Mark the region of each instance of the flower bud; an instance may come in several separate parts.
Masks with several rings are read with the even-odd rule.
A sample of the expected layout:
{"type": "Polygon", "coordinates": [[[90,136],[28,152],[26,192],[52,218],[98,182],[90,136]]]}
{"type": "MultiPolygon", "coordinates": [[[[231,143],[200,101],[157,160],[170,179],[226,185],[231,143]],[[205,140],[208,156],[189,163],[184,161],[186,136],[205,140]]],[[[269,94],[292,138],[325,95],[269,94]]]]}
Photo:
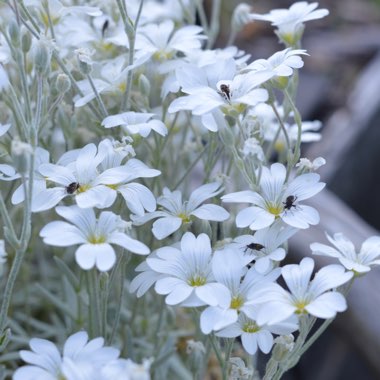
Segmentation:
{"type": "Polygon", "coordinates": [[[151,89],[150,83],[148,79],[145,75],[141,74],[139,77],[138,84],[139,89],[142,95],[149,97],[151,89]]]}
{"type": "Polygon", "coordinates": [[[79,69],[82,74],[86,75],[90,74],[92,70],[92,66],[93,62],[92,63],[91,55],[94,53],[88,49],[86,49],[80,48],[82,49],[78,49],[74,52],[76,52],[79,66],[79,69]]]}
{"type": "Polygon", "coordinates": [[[11,41],[14,47],[19,47],[20,45],[20,30],[19,25],[18,25],[16,20],[11,20],[9,23],[8,30],[11,41]]]}
{"type": "Polygon", "coordinates": [[[283,361],[292,350],[293,350],[294,346],[294,336],[291,334],[287,335],[285,335],[277,337],[274,341],[275,345],[273,349],[272,354],[273,359],[279,362],[283,361]]]}
{"type": "Polygon", "coordinates": [[[69,77],[65,74],[60,74],[57,76],[56,83],[56,88],[59,93],[65,93],[70,89],[71,85],[71,83],[69,77]]]}
{"type": "Polygon", "coordinates": [[[26,53],[30,50],[32,42],[32,40],[30,32],[26,30],[24,30],[22,31],[21,40],[21,44],[22,50],[25,54],[26,53]]]}
{"type": "Polygon", "coordinates": [[[248,4],[244,3],[240,3],[235,9],[231,20],[231,31],[235,33],[237,33],[241,31],[244,27],[246,25],[252,21],[250,15],[251,9],[252,7],[248,4]]]}
{"type": "Polygon", "coordinates": [[[45,74],[48,70],[50,63],[51,55],[49,50],[45,43],[42,41],[38,41],[34,49],[34,64],[36,71],[40,73],[41,74],[45,74]]]}

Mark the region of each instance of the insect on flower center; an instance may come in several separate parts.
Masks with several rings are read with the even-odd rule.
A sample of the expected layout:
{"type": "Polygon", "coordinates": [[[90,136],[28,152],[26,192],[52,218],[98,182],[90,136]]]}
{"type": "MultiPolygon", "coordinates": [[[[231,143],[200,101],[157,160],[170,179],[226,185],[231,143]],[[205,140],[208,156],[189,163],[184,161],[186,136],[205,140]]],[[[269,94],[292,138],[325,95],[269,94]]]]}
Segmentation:
{"type": "Polygon", "coordinates": [[[241,308],[244,302],[244,301],[241,296],[234,296],[231,300],[230,307],[231,309],[235,309],[237,310],[241,308]]]}
{"type": "Polygon", "coordinates": [[[202,286],[206,284],[207,280],[204,276],[199,275],[195,275],[188,279],[188,283],[190,286],[195,287],[202,286]]]}
{"type": "Polygon", "coordinates": [[[254,333],[259,331],[260,329],[256,322],[252,321],[247,321],[249,322],[245,322],[242,328],[243,331],[249,333],[254,333]]]}

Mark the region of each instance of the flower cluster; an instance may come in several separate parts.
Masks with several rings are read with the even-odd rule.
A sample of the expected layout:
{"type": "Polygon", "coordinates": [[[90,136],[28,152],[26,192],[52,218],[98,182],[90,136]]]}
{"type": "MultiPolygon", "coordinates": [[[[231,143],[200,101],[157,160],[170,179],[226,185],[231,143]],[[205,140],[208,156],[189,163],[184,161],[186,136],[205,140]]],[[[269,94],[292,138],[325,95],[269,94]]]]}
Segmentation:
{"type": "MultiPolygon", "coordinates": [[[[307,202],[326,187],[316,170],[326,162],[323,158],[301,158],[301,144],[321,139],[321,121],[303,121],[296,105],[298,74],[310,53],[300,47],[305,22],[323,18],[329,12],[316,3],[296,2],[287,9],[278,9],[259,16],[245,4],[238,5],[232,16],[232,33],[226,47],[213,48],[219,29],[219,2],[213,2],[210,20],[201,0],[55,1],[29,0],[0,6],[0,106],[4,124],[0,124],[0,222],[4,232],[0,245],[0,270],[5,292],[0,312],[0,348],[10,345],[12,359],[31,333],[59,340],[69,331],[88,329],[69,336],[61,352],[52,342],[34,337],[30,342],[30,351],[20,350],[21,359],[28,363],[15,371],[14,380],[93,380],[150,379],[150,371],[155,378],[206,378],[207,359],[213,347],[225,379],[251,375],[258,370],[245,366],[258,351],[273,355],[264,378],[280,378],[290,365],[294,365],[302,353],[316,318],[324,319],[323,328],[348,307],[345,298],[352,281],[380,263],[380,236],[367,239],[358,253],[344,234],[326,235],[332,246],[315,242],[310,246],[313,254],[334,257],[340,262],[314,270],[314,260],[307,256],[298,264],[283,264],[289,257],[288,242],[294,235],[319,223],[319,212],[307,202]],[[284,47],[267,57],[252,60],[249,54],[232,45],[237,32],[254,20],[270,21],[284,47]],[[105,345],[115,341],[131,359],[119,359],[119,350],[105,345]],[[182,359],[181,346],[194,361],[182,359]],[[16,309],[23,302],[28,315],[16,309]],[[191,322],[187,309],[195,309],[191,322]],[[153,357],[141,365],[134,362],[153,357]],[[277,360],[280,349],[285,359],[277,360]],[[240,357],[229,358],[232,351],[240,357]]],[[[10,358],[6,371],[15,370],[17,363],[10,358]]]]}
{"type": "Polygon", "coordinates": [[[20,351],[20,355],[23,360],[29,364],[16,370],[13,377],[14,380],[23,380],[42,379],[57,380],[62,378],[71,380],[78,379],[88,380],[93,379],[105,380],[126,379],[135,379],[150,380],[149,369],[150,364],[148,359],[141,366],[128,359],[119,358],[120,353],[118,349],[104,345],[104,339],[101,337],[89,340],[88,335],[85,331],[80,331],[70,336],[66,341],[63,347],[62,354],[52,342],[44,339],[32,338],[29,344],[32,351],[24,350],[20,351]]]}

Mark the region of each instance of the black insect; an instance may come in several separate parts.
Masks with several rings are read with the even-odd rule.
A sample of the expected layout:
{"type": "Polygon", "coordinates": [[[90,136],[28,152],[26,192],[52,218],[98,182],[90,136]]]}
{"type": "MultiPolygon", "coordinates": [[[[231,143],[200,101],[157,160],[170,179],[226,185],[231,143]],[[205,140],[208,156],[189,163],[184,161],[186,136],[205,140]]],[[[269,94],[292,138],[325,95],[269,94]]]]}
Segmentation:
{"type": "Polygon", "coordinates": [[[286,198],[285,202],[281,202],[284,204],[284,210],[291,210],[292,207],[296,208],[295,207],[297,206],[293,203],[297,200],[297,197],[293,195],[290,195],[286,198]]]}
{"type": "Polygon", "coordinates": [[[69,194],[72,194],[79,189],[80,185],[80,184],[76,182],[74,182],[70,183],[66,188],[66,192],[69,194]]]}
{"type": "Polygon", "coordinates": [[[105,34],[106,31],[109,25],[109,20],[107,19],[104,23],[102,27],[102,38],[104,38],[105,34]]]}
{"type": "Polygon", "coordinates": [[[245,253],[248,249],[253,250],[260,251],[264,248],[265,248],[264,246],[258,243],[251,243],[247,245],[246,246],[246,247],[244,251],[245,253]]]}
{"type": "Polygon", "coordinates": [[[225,84],[221,84],[220,87],[220,93],[228,100],[232,99],[231,98],[231,93],[229,85],[225,84]]]}

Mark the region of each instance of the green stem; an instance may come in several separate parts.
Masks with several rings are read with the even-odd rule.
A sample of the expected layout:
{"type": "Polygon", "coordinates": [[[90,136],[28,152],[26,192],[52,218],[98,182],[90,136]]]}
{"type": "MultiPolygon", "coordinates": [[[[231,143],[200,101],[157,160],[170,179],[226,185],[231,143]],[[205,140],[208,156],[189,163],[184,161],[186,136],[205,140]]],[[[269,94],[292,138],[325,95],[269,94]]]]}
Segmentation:
{"type": "Polygon", "coordinates": [[[297,139],[294,150],[293,166],[298,162],[300,155],[301,138],[302,132],[302,120],[300,114],[287,90],[285,88],[284,93],[286,98],[294,114],[294,119],[296,123],[298,128],[297,131],[297,139]]]}
{"type": "Polygon", "coordinates": [[[90,74],[87,74],[87,78],[94,93],[98,103],[100,107],[101,112],[103,117],[104,118],[108,116],[108,113],[99,93],[94,83],[90,74]]]}
{"type": "Polygon", "coordinates": [[[176,190],[185,179],[192,170],[202,157],[206,151],[208,147],[208,144],[206,144],[198,156],[193,162],[190,166],[185,172],[178,182],[177,182],[173,188],[173,190],[176,190]]]}
{"type": "Polygon", "coordinates": [[[17,249],[15,255],[9,274],[3,295],[3,298],[0,311],[0,336],[2,336],[4,332],[5,328],[7,324],[7,316],[14,287],[15,281],[19,272],[26,250],[26,246],[21,248],[17,249]]]}
{"type": "Polygon", "coordinates": [[[213,4],[211,14],[211,18],[209,32],[209,36],[206,47],[209,49],[214,45],[216,39],[219,32],[220,22],[219,22],[221,6],[221,0],[213,0],[213,4]]]}

